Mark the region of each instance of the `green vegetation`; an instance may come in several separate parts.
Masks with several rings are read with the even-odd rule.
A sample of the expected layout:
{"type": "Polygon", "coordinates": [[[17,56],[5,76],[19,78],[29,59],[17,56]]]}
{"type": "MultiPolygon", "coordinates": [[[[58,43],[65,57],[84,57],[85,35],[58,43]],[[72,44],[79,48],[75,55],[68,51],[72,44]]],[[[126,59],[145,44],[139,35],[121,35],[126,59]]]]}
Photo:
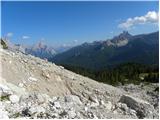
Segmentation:
{"type": "Polygon", "coordinates": [[[4,49],[8,49],[8,47],[6,43],[2,38],[1,40],[1,44],[3,48],[4,49]]]}
{"type": "Polygon", "coordinates": [[[144,77],[144,80],[147,82],[151,82],[155,83],[159,82],[159,74],[157,73],[149,73],[148,75],[144,77]]]}
{"type": "Polygon", "coordinates": [[[3,101],[9,100],[9,95],[5,95],[7,96],[0,96],[0,100],[3,101]]]}
{"type": "Polygon", "coordinates": [[[14,114],[13,113],[12,118],[18,118],[20,115],[20,113],[18,112],[14,114]]]}
{"type": "Polygon", "coordinates": [[[134,84],[138,84],[142,82],[151,82],[156,83],[154,82],[159,82],[158,66],[150,66],[134,63],[124,63],[126,64],[121,64],[113,68],[103,70],[99,71],[95,71],[79,67],[66,65],[63,65],[65,68],[82,75],[85,76],[89,77],[96,80],[97,81],[109,84],[116,86],[120,84],[124,85],[125,84],[133,83],[134,84]]]}

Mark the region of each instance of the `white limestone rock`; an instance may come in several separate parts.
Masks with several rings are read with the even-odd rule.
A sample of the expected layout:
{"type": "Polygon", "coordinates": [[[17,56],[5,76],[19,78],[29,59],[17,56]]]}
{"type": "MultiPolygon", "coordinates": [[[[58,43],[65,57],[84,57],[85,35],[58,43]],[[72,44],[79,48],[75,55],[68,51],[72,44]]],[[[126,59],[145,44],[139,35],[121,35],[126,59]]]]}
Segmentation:
{"type": "Polygon", "coordinates": [[[37,113],[45,113],[45,108],[44,108],[41,106],[37,106],[39,105],[35,106],[32,106],[29,110],[31,115],[37,113]]]}
{"type": "Polygon", "coordinates": [[[10,94],[9,99],[12,103],[18,103],[19,101],[19,96],[15,95],[11,95],[10,94]]]}
{"type": "Polygon", "coordinates": [[[69,95],[65,96],[65,102],[73,102],[75,104],[82,104],[82,103],[79,98],[78,96],[72,95],[69,95]]]}
{"type": "Polygon", "coordinates": [[[24,84],[23,83],[19,83],[18,86],[22,88],[24,87],[24,84]]]}
{"type": "Polygon", "coordinates": [[[39,80],[33,77],[29,77],[28,80],[30,82],[35,82],[39,80]]]}
{"type": "Polygon", "coordinates": [[[68,114],[69,119],[72,119],[76,117],[76,114],[74,110],[71,110],[67,112],[68,114]]]}
{"type": "Polygon", "coordinates": [[[8,112],[6,111],[4,111],[0,109],[0,119],[9,119],[8,112]]]}
{"type": "Polygon", "coordinates": [[[107,101],[105,104],[106,109],[111,110],[113,105],[112,104],[110,101],[107,101]]]}
{"type": "Polygon", "coordinates": [[[0,101],[0,119],[9,119],[8,113],[5,109],[5,105],[0,101]]]}
{"type": "Polygon", "coordinates": [[[3,84],[0,84],[0,96],[7,96],[13,94],[13,93],[9,87],[3,84]]]}
{"type": "Polygon", "coordinates": [[[61,106],[59,102],[57,101],[52,103],[54,104],[53,105],[57,108],[61,108],[61,106]]]}

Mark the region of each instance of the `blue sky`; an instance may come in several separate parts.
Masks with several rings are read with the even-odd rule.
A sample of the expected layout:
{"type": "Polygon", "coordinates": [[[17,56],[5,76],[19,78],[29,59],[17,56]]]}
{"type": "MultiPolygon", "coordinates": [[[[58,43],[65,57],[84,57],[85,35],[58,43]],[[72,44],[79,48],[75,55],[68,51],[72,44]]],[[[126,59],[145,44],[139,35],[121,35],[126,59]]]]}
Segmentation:
{"type": "Polygon", "coordinates": [[[132,34],[136,34],[153,32],[158,30],[157,19],[155,15],[159,14],[158,13],[158,2],[109,2],[105,1],[101,2],[58,2],[54,1],[46,2],[32,2],[34,1],[26,2],[8,2],[6,1],[1,4],[2,11],[1,15],[2,19],[1,27],[2,37],[7,36],[10,40],[10,41],[14,43],[33,44],[40,40],[45,42],[45,43],[53,46],[57,46],[65,44],[68,45],[73,45],[80,44],[84,42],[89,42],[99,40],[105,40],[114,36],[117,35],[124,30],[128,30],[132,34]]]}

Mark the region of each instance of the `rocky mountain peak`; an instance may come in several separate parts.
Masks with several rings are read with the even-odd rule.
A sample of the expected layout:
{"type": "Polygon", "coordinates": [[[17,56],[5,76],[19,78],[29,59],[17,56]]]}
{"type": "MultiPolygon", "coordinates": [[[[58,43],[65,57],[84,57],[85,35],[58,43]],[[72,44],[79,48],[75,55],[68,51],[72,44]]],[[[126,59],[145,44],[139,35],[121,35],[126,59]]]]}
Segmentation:
{"type": "Polygon", "coordinates": [[[127,44],[128,44],[129,39],[133,36],[127,32],[129,31],[124,31],[121,33],[117,36],[116,36],[112,39],[108,41],[107,40],[108,45],[113,45],[119,47],[123,46],[127,44]]]}
{"type": "Polygon", "coordinates": [[[117,41],[118,41],[131,38],[133,36],[127,32],[129,31],[123,31],[123,32],[119,34],[119,35],[114,37],[112,41],[112,42],[117,41]]]}
{"type": "Polygon", "coordinates": [[[47,48],[47,46],[44,42],[40,41],[36,43],[33,47],[36,49],[42,49],[47,48]]]}
{"type": "Polygon", "coordinates": [[[128,38],[132,36],[128,31],[123,31],[120,35],[119,33],[119,37],[123,37],[128,38]]]}

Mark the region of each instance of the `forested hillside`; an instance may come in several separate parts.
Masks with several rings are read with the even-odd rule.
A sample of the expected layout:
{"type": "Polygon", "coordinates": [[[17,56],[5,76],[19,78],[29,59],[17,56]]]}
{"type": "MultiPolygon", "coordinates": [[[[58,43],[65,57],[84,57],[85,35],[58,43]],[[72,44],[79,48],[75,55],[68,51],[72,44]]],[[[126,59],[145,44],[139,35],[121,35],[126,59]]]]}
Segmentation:
{"type": "Polygon", "coordinates": [[[118,85],[122,84],[122,85],[131,83],[138,84],[142,82],[148,83],[147,82],[155,83],[159,82],[158,66],[150,66],[141,64],[133,63],[124,63],[126,64],[121,64],[116,67],[108,69],[103,70],[95,71],[80,67],[71,66],[67,65],[62,65],[67,69],[68,69],[77,73],[91,78],[96,80],[100,82],[102,82],[113,85],[118,85]]]}

